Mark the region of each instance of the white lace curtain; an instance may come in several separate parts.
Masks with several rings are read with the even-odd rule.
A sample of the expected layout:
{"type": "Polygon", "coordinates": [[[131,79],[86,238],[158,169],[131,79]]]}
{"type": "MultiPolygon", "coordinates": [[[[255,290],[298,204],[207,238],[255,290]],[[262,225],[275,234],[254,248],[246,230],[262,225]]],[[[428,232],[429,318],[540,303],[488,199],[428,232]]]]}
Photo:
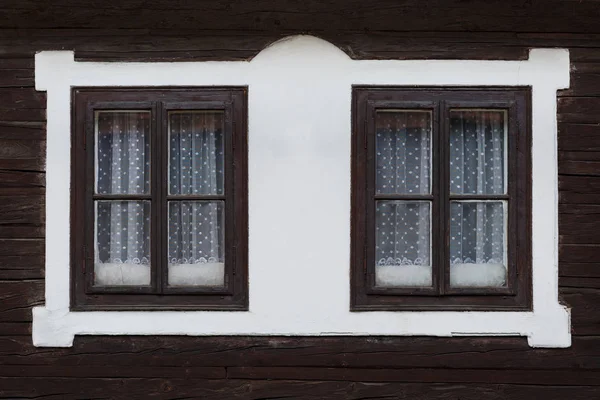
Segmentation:
{"type": "MultiPolygon", "coordinates": [[[[222,114],[203,112],[170,113],[169,120],[170,132],[169,193],[177,195],[222,195],[224,182],[223,155],[222,114]]],[[[184,201],[169,203],[169,264],[222,263],[224,257],[222,238],[223,205],[221,201],[184,201]]]]}
{"type": "MultiPolygon", "coordinates": [[[[504,194],[504,113],[499,111],[459,111],[451,113],[450,124],[450,183],[451,193],[487,195],[504,194]]],[[[452,264],[485,263],[502,264],[504,260],[504,204],[499,201],[487,201],[467,202],[451,202],[451,225],[450,256],[452,264]]]]}
{"type": "MultiPolygon", "coordinates": [[[[504,113],[499,111],[457,111],[450,114],[450,187],[453,194],[505,194],[504,171],[504,113]]],[[[173,195],[221,195],[224,189],[222,114],[209,112],[175,112],[169,114],[169,193],[173,195]]],[[[376,190],[378,194],[431,194],[431,114],[427,112],[380,112],[377,123],[376,151],[377,155],[376,190]]],[[[405,201],[387,200],[376,203],[376,261],[384,283],[386,273],[408,285],[431,285],[431,203],[427,201],[405,201]],[[401,269],[387,268],[399,265],[418,267],[401,269]]],[[[150,194],[150,114],[146,112],[100,112],[97,119],[96,191],[100,194],[150,194]]],[[[478,270],[469,269],[468,276],[483,274],[483,284],[488,285],[491,274],[497,278],[491,284],[502,285],[505,274],[504,220],[506,205],[500,201],[455,201],[451,203],[450,244],[451,278],[467,266],[479,266],[478,270]],[[499,267],[492,271],[485,266],[499,267]]],[[[168,261],[173,268],[198,264],[218,265],[213,274],[222,276],[224,257],[223,239],[224,207],[222,201],[200,201],[187,200],[168,202],[168,261]]],[[[150,238],[150,201],[107,201],[96,202],[96,260],[98,264],[128,264],[146,267],[131,275],[137,284],[149,282],[150,238]]],[[[459,285],[465,280],[459,277],[455,282],[459,285]]],[[[171,278],[174,282],[178,279],[175,273],[171,278]]]]}
{"type": "MultiPolygon", "coordinates": [[[[185,111],[169,113],[169,195],[189,195],[224,194],[222,113],[185,111]]],[[[107,284],[148,284],[150,279],[150,215],[151,203],[147,201],[96,201],[96,275],[107,284]],[[138,266],[123,269],[123,264],[138,266]]],[[[150,113],[128,112],[98,112],[96,132],[96,192],[100,194],[150,194],[150,113]]],[[[170,269],[193,264],[205,264],[218,265],[209,275],[222,275],[223,254],[223,229],[224,207],[222,201],[185,201],[170,201],[168,205],[168,258],[170,269]]],[[[193,276],[188,273],[181,274],[169,272],[170,285],[187,279],[187,284],[193,283],[193,276]]]]}
{"type": "MultiPolygon", "coordinates": [[[[150,194],[150,114],[146,112],[116,112],[98,112],[96,122],[96,194],[150,194]]],[[[150,261],[150,201],[96,201],[96,263],[123,263],[149,265],[150,261]]]]}
{"type": "MultiPolygon", "coordinates": [[[[431,203],[427,201],[411,201],[381,200],[376,202],[376,276],[378,284],[397,286],[431,286],[431,203]]],[[[504,226],[505,204],[500,201],[457,201],[451,203],[450,259],[451,263],[451,284],[473,286],[503,285],[505,277],[504,256],[504,226]]],[[[376,190],[378,194],[397,194],[410,195],[431,193],[431,113],[412,111],[380,112],[377,119],[376,146],[376,190]]],[[[450,119],[450,191],[455,194],[504,194],[504,111],[476,111],[452,111],[450,119]]]]}
{"type": "MultiPolygon", "coordinates": [[[[376,173],[376,193],[381,194],[393,194],[416,195],[430,193],[431,135],[431,114],[424,112],[383,112],[378,115],[378,126],[376,141],[377,164],[376,173]]],[[[430,203],[411,201],[377,201],[376,206],[377,221],[376,226],[376,258],[379,265],[430,265],[430,203]]]]}

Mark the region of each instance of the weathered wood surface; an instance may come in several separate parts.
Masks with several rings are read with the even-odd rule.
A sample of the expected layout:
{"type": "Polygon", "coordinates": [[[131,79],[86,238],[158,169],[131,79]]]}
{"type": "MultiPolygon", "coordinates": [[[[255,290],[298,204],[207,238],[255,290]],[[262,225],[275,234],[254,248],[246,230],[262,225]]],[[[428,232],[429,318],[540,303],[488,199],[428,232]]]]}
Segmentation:
{"type": "Polygon", "coordinates": [[[384,0],[372,3],[355,0],[347,1],[290,0],[286,1],[258,0],[253,2],[213,0],[199,2],[180,0],[167,3],[159,0],[126,0],[118,2],[101,2],[93,0],[67,1],[4,0],[0,7],[0,18],[6,28],[113,28],[186,29],[223,30],[230,29],[250,31],[299,30],[309,27],[313,30],[330,31],[450,31],[527,32],[574,32],[597,33],[600,29],[597,23],[598,5],[595,0],[536,0],[524,1],[482,0],[465,2],[436,0],[424,2],[419,0],[384,0]]]}
{"type": "Polygon", "coordinates": [[[0,393],[4,398],[53,399],[105,399],[124,400],[152,398],[161,400],[190,399],[215,400],[236,399],[248,400],[253,399],[304,399],[313,400],[332,399],[336,400],[397,399],[426,400],[439,399],[482,400],[530,399],[559,400],[589,400],[598,396],[597,386],[516,385],[496,384],[464,384],[377,382],[272,380],[256,380],[234,379],[221,380],[171,379],[160,378],[148,379],[117,379],[97,378],[79,379],[57,378],[16,378],[0,378],[0,393]]]}
{"type": "MultiPolygon", "coordinates": [[[[192,338],[164,336],[152,337],[105,337],[100,340],[95,337],[86,336],[76,337],[74,348],[65,349],[57,348],[36,349],[31,346],[29,337],[16,335],[0,336],[0,365],[29,366],[44,366],[48,359],[60,360],[61,365],[78,367],[131,366],[130,376],[136,376],[138,367],[238,367],[369,368],[413,369],[498,370],[514,369],[532,371],[570,370],[593,371],[600,369],[600,339],[592,336],[576,337],[571,348],[565,350],[549,349],[531,349],[523,338],[442,338],[420,337],[413,338],[375,337],[322,337],[291,338],[287,337],[246,337],[192,338]]],[[[555,382],[565,382],[557,377],[555,382]]]]}
{"type": "Polygon", "coordinates": [[[600,399],[600,0],[460,1],[346,1],[193,1],[123,0],[119,2],[7,0],[0,2],[0,398],[87,399],[91,398],[222,399],[304,398],[309,399],[525,399],[600,399]],[[44,301],[45,94],[34,90],[33,53],[47,49],[72,49],[81,60],[249,60],[269,44],[285,36],[302,33],[312,34],[332,42],[353,58],[442,58],[525,59],[530,47],[567,47],[571,55],[571,87],[559,93],[559,106],[560,294],[562,301],[572,307],[573,345],[570,349],[530,349],[524,338],[317,338],[77,337],[73,349],[38,349],[31,345],[31,308],[44,301]]]}

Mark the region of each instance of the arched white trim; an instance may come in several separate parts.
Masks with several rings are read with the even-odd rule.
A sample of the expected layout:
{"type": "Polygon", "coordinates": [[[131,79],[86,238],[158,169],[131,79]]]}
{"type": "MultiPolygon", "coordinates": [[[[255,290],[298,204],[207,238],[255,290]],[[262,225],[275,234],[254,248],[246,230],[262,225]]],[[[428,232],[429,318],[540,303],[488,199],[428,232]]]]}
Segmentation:
{"type": "Polygon", "coordinates": [[[425,60],[352,60],[332,44],[310,36],[297,36],[274,43],[249,62],[162,62],[156,63],[76,62],[72,51],[46,51],[36,54],[35,77],[37,90],[47,91],[46,304],[33,310],[33,339],[35,346],[71,346],[75,335],[168,334],[191,335],[514,335],[527,336],[531,346],[566,347],[570,345],[570,311],[558,303],[558,219],[556,90],[569,87],[569,53],[560,49],[533,49],[525,61],[425,60]],[[351,86],[355,84],[390,85],[532,86],[533,237],[533,312],[349,312],[351,86]],[[180,86],[249,85],[249,246],[250,311],[246,312],[159,311],[149,312],[69,312],[69,287],[70,87],[75,86],[180,86]]]}

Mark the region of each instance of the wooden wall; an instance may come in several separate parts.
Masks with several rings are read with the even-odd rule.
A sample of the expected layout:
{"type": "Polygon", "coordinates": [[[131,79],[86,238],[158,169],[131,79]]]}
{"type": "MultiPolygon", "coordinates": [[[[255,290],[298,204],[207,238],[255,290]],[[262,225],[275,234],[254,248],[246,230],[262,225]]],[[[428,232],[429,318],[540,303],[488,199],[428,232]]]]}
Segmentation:
{"type": "Polygon", "coordinates": [[[89,399],[232,399],[300,398],[313,399],[525,399],[600,399],[600,2],[596,0],[531,0],[512,3],[505,0],[453,0],[317,1],[133,0],[58,0],[51,2],[28,0],[3,0],[0,4],[0,398],[89,399]],[[44,303],[45,94],[34,90],[33,53],[45,49],[76,49],[76,58],[102,60],[247,59],[280,37],[300,33],[313,34],[333,42],[354,58],[446,58],[523,59],[530,47],[568,47],[572,53],[571,89],[559,93],[560,291],[563,301],[572,306],[573,346],[567,350],[530,349],[523,338],[302,338],[76,337],[74,348],[65,349],[34,348],[31,343],[31,307],[44,303]]]}

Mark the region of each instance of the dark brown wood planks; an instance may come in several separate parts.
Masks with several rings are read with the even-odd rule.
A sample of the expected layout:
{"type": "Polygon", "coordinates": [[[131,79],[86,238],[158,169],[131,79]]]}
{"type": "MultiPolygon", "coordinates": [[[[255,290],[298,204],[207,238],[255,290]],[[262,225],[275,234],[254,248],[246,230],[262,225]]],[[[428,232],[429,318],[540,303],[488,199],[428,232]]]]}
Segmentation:
{"type": "Polygon", "coordinates": [[[364,398],[459,399],[588,399],[600,397],[600,274],[600,236],[595,233],[600,225],[600,156],[600,27],[597,23],[600,3],[594,0],[553,2],[530,1],[510,7],[503,2],[430,2],[428,8],[413,1],[345,4],[338,2],[281,3],[197,2],[177,1],[166,10],[163,2],[126,0],[117,5],[87,0],[77,5],[67,0],[49,3],[10,0],[0,4],[0,202],[0,398],[158,398],[248,399],[265,398],[353,399],[364,398]],[[312,33],[337,45],[352,58],[442,58],[525,59],[529,47],[568,47],[572,57],[571,89],[559,92],[560,269],[561,299],[572,307],[574,344],[570,349],[530,349],[524,338],[415,338],[77,337],[73,349],[34,348],[31,343],[31,307],[43,303],[44,290],[45,94],[34,91],[33,54],[42,49],[74,49],[79,60],[249,60],[268,44],[290,34],[312,33]]]}

